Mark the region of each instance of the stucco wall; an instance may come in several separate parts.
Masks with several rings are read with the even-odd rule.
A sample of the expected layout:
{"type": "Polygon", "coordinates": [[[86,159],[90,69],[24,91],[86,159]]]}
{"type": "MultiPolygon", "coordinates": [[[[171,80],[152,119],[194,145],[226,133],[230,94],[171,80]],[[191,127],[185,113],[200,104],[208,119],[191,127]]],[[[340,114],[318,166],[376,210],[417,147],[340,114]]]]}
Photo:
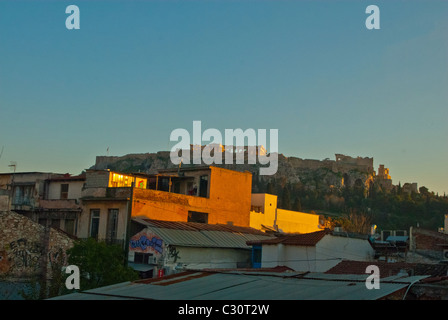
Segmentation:
{"type": "Polygon", "coordinates": [[[174,257],[169,256],[166,262],[166,266],[174,267],[178,264],[184,265],[185,264],[187,268],[193,269],[216,268],[227,268],[250,267],[251,255],[251,251],[243,249],[221,248],[217,248],[183,247],[175,246],[170,249],[177,255],[176,263],[174,257]]]}
{"type": "Polygon", "coordinates": [[[128,201],[105,201],[98,200],[94,201],[84,201],[84,208],[79,221],[78,227],[78,231],[77,236],[80,238],[86,238],[90,237],[91,215],[91,209],[100,209],[100,215],[98,235],[98,239],[102,240],[106,239],[107,235],[107,227],[108,215],[109,209],[119,209],[118,217],[117,240],[124,240],[126,235],[126,230],[128,211],[128,201]]]}
{"type": "Polygon", "coordinates": [[[67,199],[77,199],[81,198],[82,194],[81,194],[84,183],[84,181],[51,181],[53,182],[49,183],[48,190],[48,200],[54,200],[61,199],[61,185],[64,184],[68,184],[69,186],[68,191],[68,195],[67,199]]]}
{"type": "Polygon", "coordinates": [[[185,195],[161,191],[145,189],[134,189],[133,199],[132,216],[143,216],[152,219],[172,221],[187,221],[189,211],[194,211],[208,213],[208,224],[215,224],[220,223],[225,224],[229,222],[233,223],[234,225],[248,227],[250,222],[251,180],[251,173],[242,173],[224,169],[212,167],[211,169],[209,185],[210,191],[208,198],[202,197],[185,195]]]}
{"type": "Polygon", "coordinates": [[[252,194],[252,206],[262,206],[262,212],[250,211],[250,227],[260,230],[262,229],[262,225],[270,227],[275,227],[276,224],[279,231],[286,233],[308,233],[322,230],[319,226],[320,215],[306,213],[295,211],[280,209],[277,208],[277,196],[269,194],[252,194]]]}
{"type": "Polygon", "coordinates": [[[262,245],[262,267],[287,266],[297,271],[324,272],[335,266],[343,259],[347,260],[366,261],[373,261],[374,251],[367,240],[327,235],[314,246],[285,245],[281,244],[275,245],[262,245]]]}
{"type": "Polygon", "coordinates": [[[262,225],[274,228],[277,206],[277,196],[269,194],[252,194],[251,199],[251,206],[262,207],[262,212],[252,211],[250,213],[250,227],[260,230],[262,229],[262,225]]]}
{"type": "Polygon", "coordinates": [[[280,231],[287,233],[309,233],[321,230],[323,229],[319,227],[319,215],[281,209],[277,209],[277,224],[280,231]]]}

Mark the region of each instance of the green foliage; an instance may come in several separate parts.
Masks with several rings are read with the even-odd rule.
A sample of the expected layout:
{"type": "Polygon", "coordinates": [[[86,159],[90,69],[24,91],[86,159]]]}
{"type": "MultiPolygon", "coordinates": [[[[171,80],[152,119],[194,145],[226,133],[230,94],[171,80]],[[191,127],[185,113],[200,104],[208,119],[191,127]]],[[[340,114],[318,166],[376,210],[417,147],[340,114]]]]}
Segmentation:
{"type": "Polygon", "coordinates": [[[283,189],[281,200],[281,208],[288,210],[291,210],[292,206],[291,201],[291,197],[289,189],[286,185],[283,189]]]}
{"type": "Polygon", "coordinates": [[[131,268],[126,266],[124,251],[119,245],[109,245],[104,242],[98,242],[94,239],[90,238],[76,242],[74,246],[67,252],[69,256],[68,260],[68,264],[78,266],[80,273],[80,289],[85,290],[113,284],[126,281],[130,281],[138,279],[138,274],[131,268]]]}

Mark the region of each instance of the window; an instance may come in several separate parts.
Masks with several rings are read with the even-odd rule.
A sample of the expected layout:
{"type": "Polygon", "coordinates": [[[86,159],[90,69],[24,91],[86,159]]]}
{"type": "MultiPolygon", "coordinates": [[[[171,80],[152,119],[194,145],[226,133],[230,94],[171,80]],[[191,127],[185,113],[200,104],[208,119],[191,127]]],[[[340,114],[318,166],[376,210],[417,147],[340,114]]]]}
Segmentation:
{"type": "Polygon", "coordinates": [[[150,257],[154,255],[149,253],[144,253],[136,252],[134,254],[134,263],[141,264],[149,264],[150,261],[151,263],[153,262],[149,260],[149,256],[150,257]]]}
{"type": "Polygon", "coordinates": [[[187,221],[190,222],[204,223],[208,223],[208,213],[199,212],[193,211],[189,211],[188,213],[188,217],[187,221]]]}
{"type": "Polygon", "coordinates": [[[110,240],[114,240],[117,238],[118,220],[118,216],[119,210],[117,209],[109,209],[108,212],[107,232],[107,239],[110,240]]]}
{"type": "Polygon", "coordinates": [[[61,199],[68,199],[68,194],[69,184],[61,184],[60,200],[61,199]]]}
{"type": "Polygon", "coordinates": [[[166,177],[159,177],[158,186],[158,190],[162,191],[166,191],[166,192],[170,191],[170,179],[166,177]]]}
{"type": "Polygon", "coordinates": [[[13,201],[12,205],[31,205],[32,195],[34,190],[34,186],[16,186],[14,189],[13,201]]]}
{"type": "Polygon", "coordinates": [[[112,173],[110,184],[111,187],[132,187],[134,181],[132,177],[131,176],[121,175],[123,174],[112,173]]]}
{"type": "Polygon", "coordinates": [[[202,197],[208,197],[208,176],[206,175],[204,176],[200,176],[199,191],[199,196],[202,197]]]}
{"type": "Polygon", "coordinates": [[[92,237],[96,239],[98,238],[99,225],[100,215],[100,210],[98,209],[92,209],[90,212],[91,216],[90,227],[90,237],[92,237]]]}
{"type": "Polygon", "coordinates": [[[14,191],[14,195],[13,204],[22,204],[23,200],[23,188],[16,186],[14,191]]]}

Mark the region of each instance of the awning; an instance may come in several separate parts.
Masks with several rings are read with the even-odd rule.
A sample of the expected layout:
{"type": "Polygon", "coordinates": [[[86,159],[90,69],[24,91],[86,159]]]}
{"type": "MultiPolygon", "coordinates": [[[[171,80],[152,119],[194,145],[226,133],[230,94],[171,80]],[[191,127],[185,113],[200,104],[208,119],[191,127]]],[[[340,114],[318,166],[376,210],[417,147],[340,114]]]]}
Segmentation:
{"type": "Polygon", "coordinates": [[[128,266],[132,268],[137,271],[142,272],[146,272],[154,269],[154,266],[149,265],[145,264],[140,264],[129,262],[128,261],[128,266]]]}

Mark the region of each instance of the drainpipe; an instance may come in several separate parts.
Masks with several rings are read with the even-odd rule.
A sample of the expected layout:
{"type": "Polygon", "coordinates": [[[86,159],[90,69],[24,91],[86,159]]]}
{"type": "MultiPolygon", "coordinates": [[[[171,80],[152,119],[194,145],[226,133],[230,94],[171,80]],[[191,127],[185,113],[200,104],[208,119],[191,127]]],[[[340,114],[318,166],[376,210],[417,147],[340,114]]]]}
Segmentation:
{"type": "Polygon", "coordinates": [[[126,225],[126,231],[124,247],[125,253],[125,261],[124,263],[126,267],[128,264],[129,247],[130,235],[131,221],[134,193],[134,186],[132,186],[131,189],[131,193],[130,198],[128,204],[127,220],[126,225]]]}
{"type": "Polygon", "coordinates": [[[275,213],[274,224],[273,226],[276,231],[278,231],[277,218],[277,206],[275,209],[275,213]]]}

